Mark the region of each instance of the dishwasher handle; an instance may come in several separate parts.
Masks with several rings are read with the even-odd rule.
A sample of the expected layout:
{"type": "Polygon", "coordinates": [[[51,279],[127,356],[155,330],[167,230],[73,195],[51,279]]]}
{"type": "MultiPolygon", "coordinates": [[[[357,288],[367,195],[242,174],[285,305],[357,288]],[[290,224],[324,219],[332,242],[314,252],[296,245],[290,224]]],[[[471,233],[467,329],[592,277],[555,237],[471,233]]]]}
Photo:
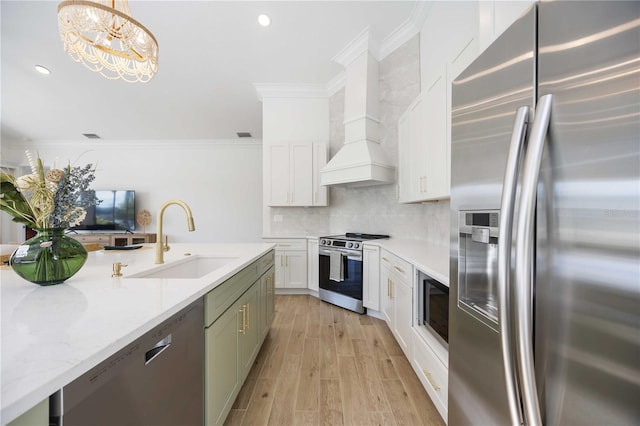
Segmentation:
{"type": "Polygon", "coordinates": [[[151,362],[164,351],[170,347],[171,343],[171,339],[172,335],[170,334],[155,344],[154,347],[149,350],[145,353],[145,365],[147,365],[151,362]]]}

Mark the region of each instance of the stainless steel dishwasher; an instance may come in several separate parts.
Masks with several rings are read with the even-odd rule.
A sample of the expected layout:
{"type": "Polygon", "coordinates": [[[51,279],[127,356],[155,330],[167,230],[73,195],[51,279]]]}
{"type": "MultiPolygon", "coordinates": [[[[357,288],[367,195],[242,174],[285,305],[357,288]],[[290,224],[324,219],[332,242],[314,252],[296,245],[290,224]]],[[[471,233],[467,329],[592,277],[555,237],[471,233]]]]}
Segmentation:
{"type": "Polygon", "coordinates": [[[170,318],[66,386],[52,398],[51,406],[54,423],[65,426],[112,425],[151,425],[158,426],[195,425],[202,426],[204,419],[203,410],[204,364],[203,300],[199,300],[170,318]]]}

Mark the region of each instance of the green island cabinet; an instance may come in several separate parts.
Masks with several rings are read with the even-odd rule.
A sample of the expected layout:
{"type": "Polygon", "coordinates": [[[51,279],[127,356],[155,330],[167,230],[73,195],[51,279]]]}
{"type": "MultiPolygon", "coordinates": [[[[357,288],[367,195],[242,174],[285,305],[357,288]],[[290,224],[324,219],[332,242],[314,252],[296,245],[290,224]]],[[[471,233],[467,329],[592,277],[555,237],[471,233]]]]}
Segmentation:
{"type": "Polygon", "coordinates": [[[239,392],[248,374],[273,321],[274,313],[274,252],[271,251],[205,295],[205,425],[222,425],[230,411],[233,403],[239,392]]]}

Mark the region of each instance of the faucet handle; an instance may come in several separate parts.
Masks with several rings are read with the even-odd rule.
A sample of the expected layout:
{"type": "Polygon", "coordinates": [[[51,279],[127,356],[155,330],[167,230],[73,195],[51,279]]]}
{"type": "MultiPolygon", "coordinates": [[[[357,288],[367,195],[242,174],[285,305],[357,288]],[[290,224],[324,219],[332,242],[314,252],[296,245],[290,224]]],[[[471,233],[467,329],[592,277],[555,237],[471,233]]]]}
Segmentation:
{"type": "Polygon", "coordinates": [[[122,275],[121,268],[124,267],[129,266],[126,264],[124,264],[120,262],[116,262],[114,263],[113,264],[113,272],[111,276],[114,277],[121,277],[122,275]]]}
{"type": "Polygon", "coordinates": [[[168,243],[168,236],[165,236],[165,241],[163,245],[163,251],[167,252],[168,251],[170,250],[170,247],[168,243]]]}

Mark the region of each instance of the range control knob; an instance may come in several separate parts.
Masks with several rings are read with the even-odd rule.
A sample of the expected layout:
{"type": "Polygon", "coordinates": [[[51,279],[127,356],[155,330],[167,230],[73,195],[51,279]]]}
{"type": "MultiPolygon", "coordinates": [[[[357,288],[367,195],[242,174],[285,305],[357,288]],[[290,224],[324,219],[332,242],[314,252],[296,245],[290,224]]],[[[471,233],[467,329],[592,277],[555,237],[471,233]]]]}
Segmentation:
{"type": "Polygon", "coordinates": [[[348,248],[352,248],[353,247],[353,243],[349,242],[347,245],[348,248]]]}
{"type": "Polygon", "coordinates": [[[354,243],[353,248],[358,249],[360,245],[359,243],[354,243]]]}
{"type": "Polygon", "coordinates": [[[323,245],[327,245],[327,240],[323,239],[321,241],[320,239],[320,244],[323,245]]]}

